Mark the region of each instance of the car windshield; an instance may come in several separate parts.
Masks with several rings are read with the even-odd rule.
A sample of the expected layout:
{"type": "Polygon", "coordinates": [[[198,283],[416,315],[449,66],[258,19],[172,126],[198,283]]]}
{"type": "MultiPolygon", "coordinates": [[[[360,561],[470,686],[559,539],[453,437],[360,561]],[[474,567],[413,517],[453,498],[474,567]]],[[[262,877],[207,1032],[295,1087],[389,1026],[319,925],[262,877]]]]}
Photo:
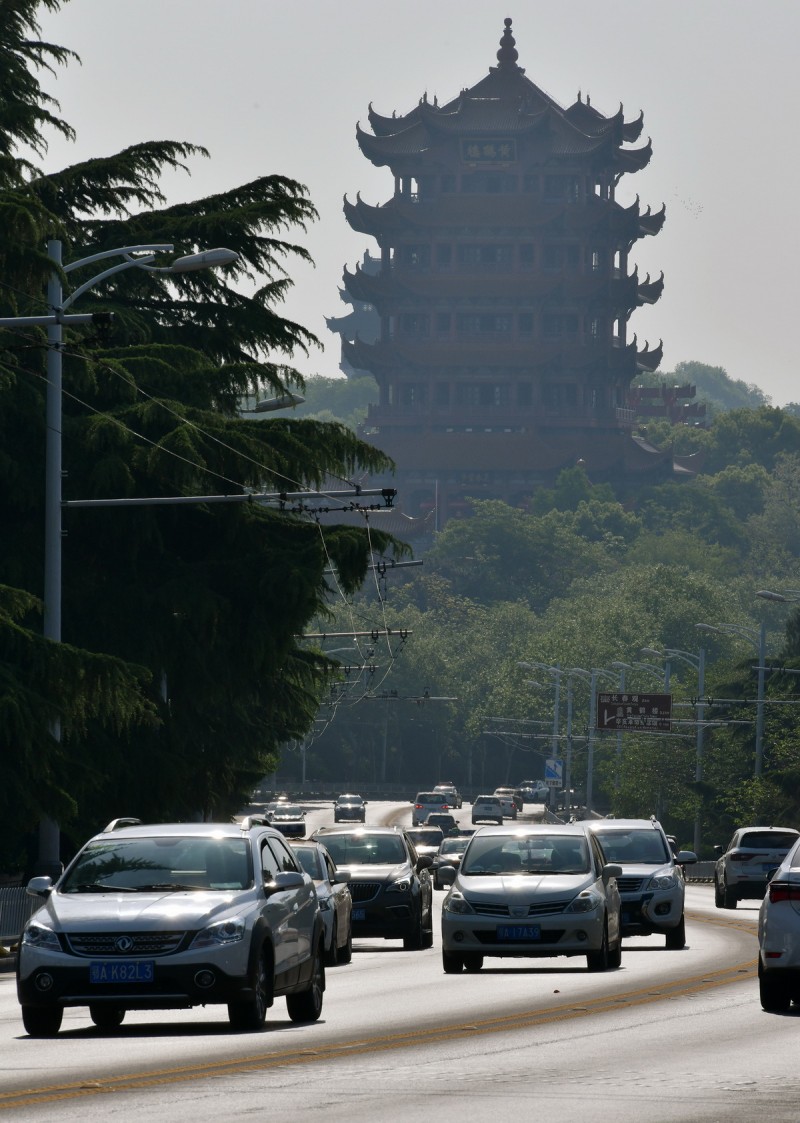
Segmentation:
{"type": "Polygon", "coordinates": [[[246,839],[166,836],[103,840],[89,844],[80,855],[59,888],[64,893],[161,891],[180,890],[241,890],[253,883],[248,843],[246,839]]]}
{"type": "Polygon", "coordinates": [[[427,828],[423,829],[411,829],[406,831],[407,836],[415,846],[424,846],[439,847],[443,838],[443,831],[439,828],[427,828]]]}
{"type": "Polygon", "coordinates": [[[596,832],[604,854],[608,862],[661,865],[670,861],[672,855],[659,831],[647,828],[599,830],[596,832]]]}
{"type": "Polygon", "coordinates": [[[440,855],[464,853],[465,849],[470,840],[469,838],[448,838],[443,841],[439,848],[440,855]]]}
{"type": "Polygon", "coordinates": [[[780,850],[788,852],[789,848],[799,840],[796,832],[763,831],[759,832],[754,831],[743,834],[737,848],[780,850]]]}
{"type": "Polygon", "coordinates": [[[324,843],[337,867],[357,865],[381,864],[386,865],[404,863],[407,859],[406,850],[399,835],[391,834],[372,835],[359,832],[347,833],[325,834],[324,843]]]}
{"type": "Polygon", "coordinates": [[[342,795],[337,800],[337,804],[342,805],[358,805],[363,803],[361,796],[351,795],[342,795]]]}
{"type": "Polygon", "coordinates": [[[588,872],[590,868],[588,846],[585,838],[579,835],[549,834],[526,835],[518,834],[506,836],[492,833],[473,837],[461,865],[461,873],[468,876],[475,875],[515,874],[519,875],[542,874],[576,874],[588,872]]]}
{"type": "Polygon", "coordinates": [[[315,880],[321,880],[325,876],[322,867],[319,851],[313,846],[295,846],[291,846],[296,855],[304,872],[315,880]]]}

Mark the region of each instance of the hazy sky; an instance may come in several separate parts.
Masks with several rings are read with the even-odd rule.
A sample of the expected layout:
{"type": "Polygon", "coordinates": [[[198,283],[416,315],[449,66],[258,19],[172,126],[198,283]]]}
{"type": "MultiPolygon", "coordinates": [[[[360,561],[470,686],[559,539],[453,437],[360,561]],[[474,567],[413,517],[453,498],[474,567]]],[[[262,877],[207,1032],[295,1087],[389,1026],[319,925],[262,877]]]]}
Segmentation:
{"type": "Polygon", "coordinates": [[[75,50],[83,61],[42,79],[79,135],[74,145],[53,137],[46,166],[55,168],[147,139],[186,140],[207,147],[212,158],[193,160],[190,175],[165,180],[170,203],[197,198],[276,172],[304,182],[321,217],[301,240],[317,267],[291,266],[295,287],[282,312],[317,333],[326,348],[296,363],[305,373],[338,374],[339,340],[326,330],[324,316],[347,312],[338,295],[344,263],[354,265],[374,243],[346,227],[341,198],[385,202],[394,186],[388,169],[375,169],[361,154],[354,139],[357,120],[366,128],[369,102],[382,114],[408,112],[425,92],[443,102],[480,80],[494,63],[505,16],[513,17],[519,59],[529,78],[566,107],[582,91],[600,111],[612,115],[622,102],[628,120],[644,110],[643,144],[651,136],[654,154],[647,170],[624,177],[618,199],[627,203],[637,193],[656,210],[666,202],[668,219],[660,235],[640,241],[634,254],[641,275],[665,273],[665,293],[655,306],[635,313],[630,323],[641,343],[664,341],[664,371],[687,359],[724,367],[732,378],[758,385],[778,405],[800,400],[797,372],[798,159],[800,2],[794,0],[539,0],[393,0],[69,0],[57,16],[42,14],[43,38],[75,50]]]}

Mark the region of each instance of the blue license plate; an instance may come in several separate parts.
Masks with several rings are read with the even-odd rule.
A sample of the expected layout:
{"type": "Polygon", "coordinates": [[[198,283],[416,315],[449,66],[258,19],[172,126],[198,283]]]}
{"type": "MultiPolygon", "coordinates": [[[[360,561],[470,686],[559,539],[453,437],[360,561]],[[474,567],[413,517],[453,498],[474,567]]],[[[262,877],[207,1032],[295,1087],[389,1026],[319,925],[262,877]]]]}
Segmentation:
{"type": "Polygon", "coordinates": [[[524,925],[498,925],[496,929],[496,937],[498,941],[538,941],[541,937],[541,931],[540,926],[524,925]]]}
{"type": "Polygon", "coordinates": [[[352,920],[357,921],[361,921],[365,920],[366,916],[366,909],[362,908],[354,908],[352,911],[352,920]]]}
{"type": "Polygon", "coordinates": [[[110,961],[95,961],[90,963],[90,983],[95,984],[129,984],[154,982],[154,961],[126,960],[112,960],[110,961]]]}

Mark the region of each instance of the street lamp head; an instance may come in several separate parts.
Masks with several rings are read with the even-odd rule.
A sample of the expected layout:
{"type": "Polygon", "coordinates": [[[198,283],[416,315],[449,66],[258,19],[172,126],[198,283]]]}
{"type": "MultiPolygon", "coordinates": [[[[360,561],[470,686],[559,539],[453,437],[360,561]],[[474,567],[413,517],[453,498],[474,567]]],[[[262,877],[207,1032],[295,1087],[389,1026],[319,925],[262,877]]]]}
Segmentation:
{"type": "Polygon", "coordinates": [[[788,590],[786,594],[781,593],[769,590],[760,590],[755,593],[756,597],[775,602],[785,603],[789,603],[800,599],[800,593],[796,590],[788,590]]]}
{"type": "Polygon", "coordinates": [[[632,664],[620,661],[611,661],[610,666],[616,669],[622,670],[633,669],[632,664]]]}
{"type": "Polygon", "coordinates": [[[163,271],[171,273],[183,273],[211,268],[216,268],[232,264],[238,261],[240,256],[237,252],[226,248],[214,248],[194,254],[186,255],[177,259],[163,271]]]}
{"type": "Polygon", "coordinates": [[[650,647],[644,647],[639,650],[641,654],[657,658],[664,658],[663,652],[657,649],[650,647]]]}
{"type": "Polygon", "coordinates": [[[261,413],[275,411],[287,408],[291,408],[305,401],[305,397],[290,391],[272,398],[260,400],[256,402],[255,407],[251,410],[243,410],[243,412],[261,413]]]}

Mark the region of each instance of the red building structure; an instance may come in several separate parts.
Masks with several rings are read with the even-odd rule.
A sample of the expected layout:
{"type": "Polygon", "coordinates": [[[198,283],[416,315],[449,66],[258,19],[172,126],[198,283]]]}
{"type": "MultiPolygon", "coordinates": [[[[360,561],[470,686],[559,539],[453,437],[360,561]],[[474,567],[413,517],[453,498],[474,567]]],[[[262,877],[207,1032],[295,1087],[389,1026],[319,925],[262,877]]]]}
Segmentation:
{"type": "Polygon", "coordinates": [[[640,278],[629,258],[637,240],[660,232],[666,212],[621,205],[614,198],[621,176],[645,168],[651,157],[651,143],[638,146],[644,115],[626,122],[622,110],[607,118],[581,96],[564,109],[525,76],[507,18],[496,59],[487,76],[444,106],[423,98],[410,112],[385,118],[369,107],[370,131],[356,129],[360,150],[375,166],[388,168],[394,176],[394,195],[381,205],[344,201],[348,224],[378,242],[380,267],[344,269],[344,299],[373,313],[378,330],[369,341],[353,330],[354,316],[328,322],[342,337],[343,368],[372,372],[380,390],[361,435],[395,458],[400,502],[410,515],[436,508],[440,522],[465,511],[469,497],[499,498],[516,506],[540,486],[551,486],[560,470],[582,462],[594,482],[609,481],[623,494],[634,477],[667,478],[676,470],[671,456],[633,435],[636,416],[629,387],[639,371],[656,371],[663,348],[638,345],[627,324],[636,309],[659,299],[664,279],[640,278]]]}

